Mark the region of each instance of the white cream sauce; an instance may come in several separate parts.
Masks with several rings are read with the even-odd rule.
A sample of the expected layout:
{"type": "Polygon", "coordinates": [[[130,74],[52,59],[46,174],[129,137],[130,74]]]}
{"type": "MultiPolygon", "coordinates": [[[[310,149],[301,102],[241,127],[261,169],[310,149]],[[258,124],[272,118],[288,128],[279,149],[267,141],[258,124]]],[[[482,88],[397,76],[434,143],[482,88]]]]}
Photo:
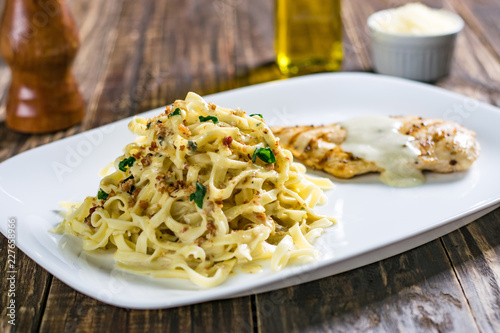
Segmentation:
{"type": "Polygon", "coordinates": [[[381,181],[388,185],[395,187],[411,187],[421,185],[425,180],[423,173],[415,167],[417,158],[420,154],[419,149],[413,144],[414,138],[410,136],[399,133],[398,130],[403,124],[396,119],[384,116],[363,116],[350,119],[341,123],[342,127],[347,130],[346,140],[341,144],[341,149],[367,161],[373,162],[378,166],[385,169],[380,176],[381,181]]]}

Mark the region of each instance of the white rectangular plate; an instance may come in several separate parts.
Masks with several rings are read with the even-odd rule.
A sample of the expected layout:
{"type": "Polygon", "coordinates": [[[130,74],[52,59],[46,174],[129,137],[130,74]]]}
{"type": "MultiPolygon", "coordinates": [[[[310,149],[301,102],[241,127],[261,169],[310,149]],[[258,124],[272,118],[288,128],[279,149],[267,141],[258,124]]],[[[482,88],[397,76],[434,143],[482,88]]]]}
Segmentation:
{"type": "MultiPolygon", "coordinates": [[[[288,267],[276,274],[267,267],[259,274],[234,273],[224,284],[212,289],[201,289],[184,280],[158,279],[134,275],[115,270],[110,256],[82,253],[80,243],[72,237],[56,235],[48,231],[62,220],[57,213],[60,201],[82,201],[87,195],[96,195],[100,178],[97,172],[121,154],[121,149],[135,138],[127,129],[127,119],[40,147],[18,155],[0,164],[0,231],[7,236],[7,223],[10,216],[16,219],[16,244],[26,254],[56,277],[80,292],[104,302],[121,307],[144,309],[166,308],[250,294],[302,283],[346,271],[405,251],[441,236],[466,224],[500,206],[500,179],[498,175],[500,132],[500,109],[433,86],[379,75],[356,73],[338,73],[313,75],[238,89],[204,97],[209,101],[225,107],[240,108],[250,113],[261,113],[269,125],[326,124],[365,114],[399,115],[416,115],[456,121],[475,131],[482,148],[480,158],[469,171],[446,175],[428,173],[426,185],[404,189],[391,188],[381,183],[376,175],[363,176],[349,181],[341,181],[330,177],[337,185],[335,189],[327,192],[329,203],[319,208],[320,212],[338,217],[338,224],[328,229],[314,246],[323,254],[316,263],[288,267]]],[[[144,113],[149,117],[158,114],[161,108],[144,113]]],[[[314,174],[329,177],[326,173],[314,172],[314,174]]]]}

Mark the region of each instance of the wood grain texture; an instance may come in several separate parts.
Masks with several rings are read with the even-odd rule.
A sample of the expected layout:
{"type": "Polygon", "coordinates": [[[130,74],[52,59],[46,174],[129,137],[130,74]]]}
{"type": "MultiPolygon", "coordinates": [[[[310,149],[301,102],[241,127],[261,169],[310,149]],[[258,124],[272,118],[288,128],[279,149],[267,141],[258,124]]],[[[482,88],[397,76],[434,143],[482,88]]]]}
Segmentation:
{"type": "MultiPolygon", "coordinates": [[[[0,321],[0,331],[88,332],[97,331],[190,331],[197,332],[336,331],[494,332],[500,330],[500,244],[500,210],[496,210],[464,228],[413,250],[365,267],[317,281],[256,296],[212,302],[166,310],[147,311],[127,310],[106,305],[77,292],[51,276],[18,250],[19,274],[17,295],[19,326],[7,325],[3,306],[0,321]]],[[[18,153],[55,140],[169,103],[184,96],[190,90],[205,94],[283,78],[273,62],[273,0],[219,0],[203,1],[187,0],[145,1],[69,0],[69,4],[79,28],[81,45],[73,68],[87,105],[84,122],[67,130],[45,135],[28,135],[12,132],[5,127],[6,88],[10,79],[8,68],[0,60],[0,162],[18,153]]],[[[436,85],[496,105],[500,105],[500,33],[496,21],[500,11],[497,0],[424,0],[429,6],[446,8],[461,14],[467,25],[459,38],[451,74],[436,85]]],[[[374,11],[404,4],[404,0],[343,1],[344,53],[343,71],[372,71],[369,37],[365,25],[367,17],[374,11]]],[[[0,303],[6,303],[6,238],[0,235],[0,291],[0,303]]],[[[457,121],[474,111],[474,103],[464,98],[464,103],[452,113],[443,112],[443,116],[457,121]]]]}
{"type": "Polygon", "coordinates": [[[442,238],[459,280],[478,326],[482,332],[500,332],[500,210],[496,210],[465,227],[442,238]]]}
{"type": "Polygon", "coordinates": [[[92,2],[92,7],[83,6],[77,1],[67,1],[79,28],[81,45],[73,66],[75,74],[80,86],[81,91],[86,101],[87,109],[84,122],[64,131],[49,134],[33,135],[18,133],[7,128],[5,124],[5,116],[6,88],[11,75],[5,63],[0,63],[0,90],[2,94],[2,102],[0,110],[0,162],[11,156],[36,147],[74,134],[93,127],[89,122],[96,112],[96,103],[102,92],[103,83],[100,81],[109,59],[109,53],[114,44],[116,25],[121,13],[121,1],[114,1],[97,0],[92,2]],[[97,20],[98,15],[103,15],[106,19],[97,20]]]}
{"type": "Polygon", "coordinates": [[[348,272],[314,282],[257,296],[258,325],[262,332],[388,332],[400,331],[421,332],[476,332],[477,328],[468,306],[467,301],[462,292],[440,241],[436,240],[406,253],[348,272]]]}
{"type": "Polygon", "coordinates": [[[12,0],[6,2],[2,17],[0,41],[0,49],[3,58],[8,64],[11,71],[11,80],[6,107],[6,123],[12,129],[26,133],[47,133],[66,129],[80,122],[84,118],[85,105],[72,70],[72,64],[79,46],[79,38],[75,22],[66,1],[53,2],[48,5],[44,2],[36,2],[24,0],[12,0]]]}
{"type": "Polygon", "coordinates": [[[30,332],[39,328],[46,300],[52,278],[49,273],[42,268],[24,254],[20,250],[16,249],[16,263],[14,269],[9,268],[7,264],[7,239],[1,234],[0,245],[1,278],[0,283],[0,302],[1,306],[0,313],[0,332],[30,332]],[[9,301],[8,294],[9,287],[7,278],[14,275],[15,279],[15,294],[16,316],[16,325],[12,326],[8,322],[11,318],[7,316],[8,311],[7,306],[9,301]],[[15,273],[7,273],[10,271],[15,271],[15,273]]]}
{"type": "Polygon", "coordinates": [[[75,291],[54,277],[46,304],[43,320],[40,328],[40,332],[156,332],[160,331],[169,332],[205,332],[209,329],[218,332],[253,332],[250,297],[244,297],[233,300],[227,300],[208,302],[194,306],[180,307],[172,309],[149,311],[124,309],[104,304],[75,291]]]}
{"type": "Polygon", "coordinates": [[[486,0],[482,0],[478,1],[470,0],[461,1],[457,0],[445,0],[452,4],[458,14],[466,21],[468,26],[475,31],[481,43],[481,47],[494,55],[497,63],[500,62],[500,46],[498,42],[498,39],[500,35],[500,27],[498,24],[498,17],[500,9],[498,1],[486,0]]]}

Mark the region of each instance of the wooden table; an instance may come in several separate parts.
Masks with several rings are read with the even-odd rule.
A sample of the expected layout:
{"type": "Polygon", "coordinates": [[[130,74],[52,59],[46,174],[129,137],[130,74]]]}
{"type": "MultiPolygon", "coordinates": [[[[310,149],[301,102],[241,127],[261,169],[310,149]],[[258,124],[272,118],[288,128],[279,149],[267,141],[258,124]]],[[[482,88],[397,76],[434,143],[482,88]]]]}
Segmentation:
{"type": "MultiPolygon", "coordinates": [[[[165,310],[149,311],[128,310],[107,305],[79,293],[52,276],[21,252],[17,251],[17,325],[7,324],[6,237],[0,237],[1,289],[0,331],[85,332],[89,331],[146,332],[158,331],[241,332],[335,331],[340,332],[370,331],[500,332],[500,210],[498,209],[463,228],[410,251],[364,267],[317,281],[268,293],[165,310]]],[[[2,98],[0,113],[0,161],[27,150],[137,113],[168,104],[191,90],[203,95],[279,78],[273,59],[273,2],[269,0],[140,0],[70,0],[69,4],[79,25],[81,46],[74,68],[87,104],[87,114],[83,123],[68,130],[46,135],[26,135],[13,132],[5,127],[5,100],[10,74],[5,64],[0,63],[0,90],[2,98]]],[[[451,75],[436,85],[494,105],[500,105],[500,3],[496,0],[429,0],[424,2],[435,7],[443,7],[459,13],[467,24],[458,40],[457,51],[451,75]]],[[[343,1],[345,71],[372,71],[365,23],[368,15],[375,11],[405,3],[385,0],[343,1]]]]}

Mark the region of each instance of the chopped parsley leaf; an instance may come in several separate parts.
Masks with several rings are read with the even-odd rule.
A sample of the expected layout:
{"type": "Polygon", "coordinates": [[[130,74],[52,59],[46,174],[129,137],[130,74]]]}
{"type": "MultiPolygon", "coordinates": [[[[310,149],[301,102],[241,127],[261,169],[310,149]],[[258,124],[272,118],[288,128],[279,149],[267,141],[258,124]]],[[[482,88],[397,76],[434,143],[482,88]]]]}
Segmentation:
{"type": "Polygon", "coordinates": [[[176,108],[172,113],[168,114],[168,118],[169,118],[176,115],[181,115],[181,110],[180,108],[176,108]]]}
{"type": "Polygon", "coordinates": [[[206,187],[203,185],[197,182],[196,185],[196,191],[190,195],[190,201],[193,201],[194,199],[195,204],[201,209],[203,206],[203,199],[206,193],[206,187]]]}
{"type": "Polygon", "coordinates": [[[152,122],[149,122],[146,127],[148,129],[150,129],[151,123],[152,122]]]}
{"type": "Polygon", "coordinates": [[[197,148],[198,147],[196,142],[190,140],[189,139],[188,144],[190,148],[192,153],[196,152],[197,148]]]}
{"type": "Polygon", "coordinates": [[[203,122],[211,120],[215,124],[219,123],[219,121],[217,117],[212,116],[202,117],[204,116],[199,116],[200,123],[201,122],[203,122]]]}
{"type": "Polygon", "coordinates": [[[249,115],[250,117],[255,116],[260,116],[258,117],[263,118],[262,114],[251,114],[249,115]]]}
{"type": "Polygon", "coordinates": [[[127,169],[127,167],[131,167],[134,163],[136,160],[133,156],[129,156],[131,157],[126,158],[123,160],[119,162],[119,170],[124,171],[124,173],[127,169]]]}
{"type": "Polygon", "coordinates": [[[100,200],[106,200],[109,196],[109,194],[105,192],[100,188],[98,193],[97,198],[100,200]]]}
{"type": "Polygon", "coordinates": [[[255,150],[253,154],[252,161],[253,162],[255,163],[257,157],[263,161],[264,162],[269,164],[271,163],[275,163],[276,159],[274,154],[271,148],[267,147],[268,148],[260,148],[260,147],[255,150]]]}

